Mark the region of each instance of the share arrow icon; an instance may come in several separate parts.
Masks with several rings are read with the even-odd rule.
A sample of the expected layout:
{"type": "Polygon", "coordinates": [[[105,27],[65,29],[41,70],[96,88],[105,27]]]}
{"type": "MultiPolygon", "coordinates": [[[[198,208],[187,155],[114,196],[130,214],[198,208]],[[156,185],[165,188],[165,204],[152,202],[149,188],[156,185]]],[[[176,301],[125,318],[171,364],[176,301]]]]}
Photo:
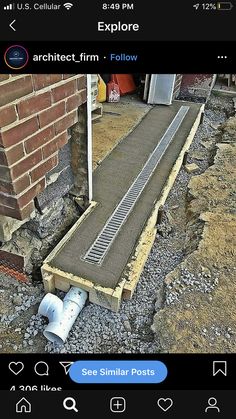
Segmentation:
{"type": "Polygon", "coordinates": [[[66,375],[68,375],[69,371],[70,368],[73,363],[73,362],[60,361],[59,363],[64,369],[66,375]]]}

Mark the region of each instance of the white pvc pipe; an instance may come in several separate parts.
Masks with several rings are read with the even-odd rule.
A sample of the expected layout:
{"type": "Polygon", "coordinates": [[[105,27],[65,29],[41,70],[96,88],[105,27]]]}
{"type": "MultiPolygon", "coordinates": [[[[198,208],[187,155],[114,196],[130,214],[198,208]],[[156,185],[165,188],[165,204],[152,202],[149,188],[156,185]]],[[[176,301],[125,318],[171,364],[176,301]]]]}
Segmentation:
{"type": "Polygon", "coordinates": [[[65,342],[68,335],[78,315],[84,306],[87,298],[88,294],[87,292],[77,287],[71,287],[71,288],[64,298],[63,301],[59,298],[53,294],[49,293],[42,300],[38,309],[38,313],[49,318],[49,323],[43,333],[46,338],[52,342],[59,344],[63,344],[65,342]]]}

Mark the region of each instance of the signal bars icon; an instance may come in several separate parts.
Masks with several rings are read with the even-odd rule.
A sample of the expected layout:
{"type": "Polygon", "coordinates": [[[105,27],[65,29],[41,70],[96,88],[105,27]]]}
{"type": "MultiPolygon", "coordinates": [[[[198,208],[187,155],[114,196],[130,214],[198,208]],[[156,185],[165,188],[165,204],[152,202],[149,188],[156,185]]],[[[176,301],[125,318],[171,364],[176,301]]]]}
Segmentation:
{"type": "Polygon", "coordinates": [[[6,5],[2,8],[5,10],[13,10],[14,8],[14,4],[9,4],[7,5],[6,5]]]}
{"type": "Polygon", "coordinates": [[[63,6],[68,10],[70,10],[73,6],[73,4],[68,2],[66,3],[64,3],[63,6]]]}

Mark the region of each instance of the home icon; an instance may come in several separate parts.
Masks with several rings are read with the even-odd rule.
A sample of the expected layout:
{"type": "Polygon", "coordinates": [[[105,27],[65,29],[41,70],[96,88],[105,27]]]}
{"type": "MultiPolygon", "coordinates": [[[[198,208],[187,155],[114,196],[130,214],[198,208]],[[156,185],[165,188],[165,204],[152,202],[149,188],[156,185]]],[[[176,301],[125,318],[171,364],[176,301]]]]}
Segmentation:
{"type": "Polygon", "coordinates": [[[23,397],[23,398],[20,399],[16,404],[16,413],[31,413],[31,404],[28,400],[23,397]]]}

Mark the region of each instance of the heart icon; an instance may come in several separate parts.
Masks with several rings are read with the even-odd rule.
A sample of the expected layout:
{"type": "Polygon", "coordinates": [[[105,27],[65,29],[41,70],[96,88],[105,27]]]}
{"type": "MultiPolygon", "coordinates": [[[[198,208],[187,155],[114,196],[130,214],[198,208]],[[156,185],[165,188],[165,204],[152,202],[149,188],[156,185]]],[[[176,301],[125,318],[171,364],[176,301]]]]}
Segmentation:
{"type": "Polygon", "coordinates": [[[173,404],[173,400],[170,398],[159,398],[157,402],[157,405],[165,412],[171,408],[173,404]]]}
{"type": "Polygon", "coordinates": [[[9,369],[13,374],[18,375],[24,368],[24,364],[21,362],[10,362],[8,366],[9,369]]]}

